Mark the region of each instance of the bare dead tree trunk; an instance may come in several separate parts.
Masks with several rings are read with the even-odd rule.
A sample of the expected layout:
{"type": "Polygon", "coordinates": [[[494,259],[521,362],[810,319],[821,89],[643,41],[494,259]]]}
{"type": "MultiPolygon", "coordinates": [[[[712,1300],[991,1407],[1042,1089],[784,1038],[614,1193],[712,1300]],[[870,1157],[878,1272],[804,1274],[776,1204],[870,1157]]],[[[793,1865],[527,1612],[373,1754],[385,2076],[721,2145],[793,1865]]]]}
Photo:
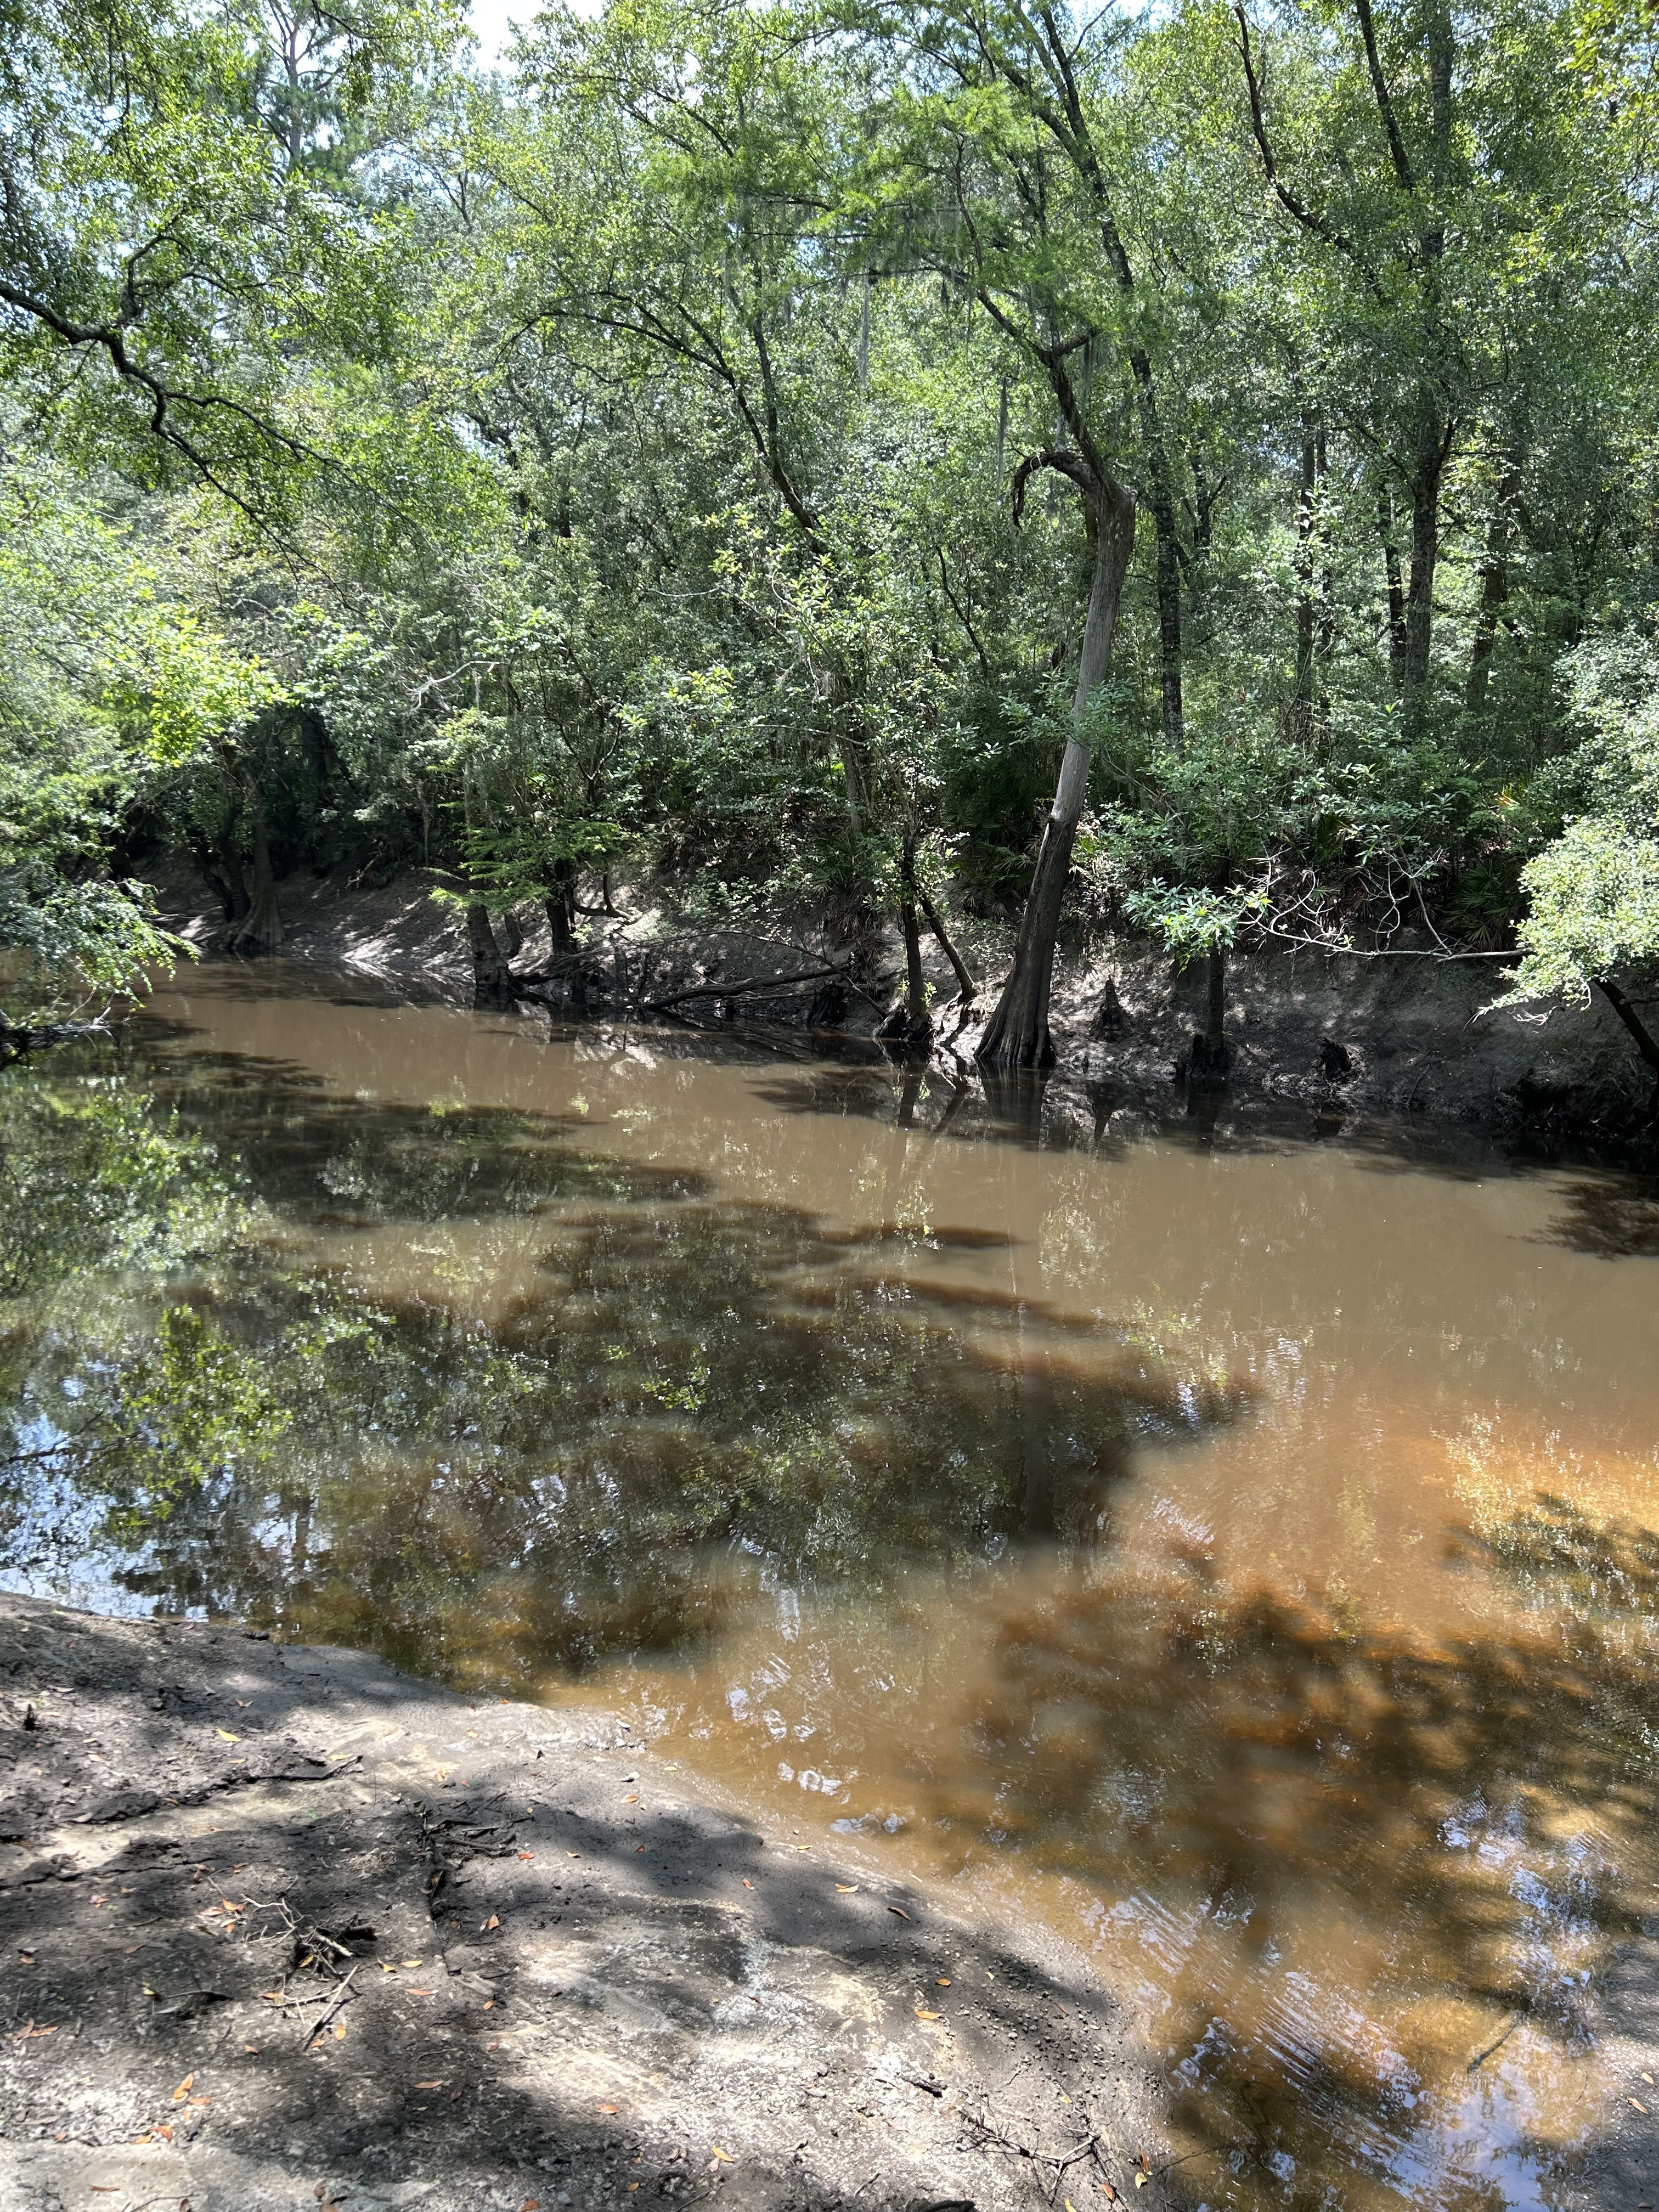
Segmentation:
{"type": "Polygon", "coordinates": [[[284,940],[284,931],[276,895],[263,805],[256,797],[252,811],[253,854],[253,879],[247,914],[229,936],[230,950],[254,956],[277,952],[284,940]]]}
{"type": "Polygon", "coordinates": [[[1091,758],[1083,721],[1091,697],[1109,668],[1122,587],[1134,541],[1136,509],[1133,496],[1112,476],[1097,474],[1070,454],[1052,453],[1041,459],[1069,477],[1081,492],[1095,538],[1095,562],[1073,713],[1073,726],[1065,749],[1054,799],[1044,826],[1034,876],[1018,934],[1013,967],[979,1048],[978,1060],[993,1067],[1030,1067],[1050,1064],[1054,1057],[1048,1019],[1055,945],[1073,844],[1086,793],[1091,758]]]}

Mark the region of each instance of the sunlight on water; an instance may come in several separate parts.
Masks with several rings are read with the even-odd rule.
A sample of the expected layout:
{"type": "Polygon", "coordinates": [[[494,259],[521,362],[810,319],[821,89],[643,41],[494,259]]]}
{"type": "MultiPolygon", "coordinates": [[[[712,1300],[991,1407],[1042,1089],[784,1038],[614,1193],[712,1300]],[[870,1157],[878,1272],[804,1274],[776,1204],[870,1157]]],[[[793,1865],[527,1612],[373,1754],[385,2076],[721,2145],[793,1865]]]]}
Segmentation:
{"type": "Polygon", "coordinates": [[[239,1613],[301,1636],[363,1644],[468,1688],[616,1705],[671,1756],[793,1823],[951,1884],[964,1911],[1044,1918],[1090,1949],[1136,2021],[1186,2149],[1186,2187],[1216,2206],[1540,2206],[1596,2123],[1601,1980],[1655,1904],[1659,1612],[1659,1212],[1650,1185],[1361,1128],[1340,1145],[1225,1124],[1124,1147],[1089,1096],[983,1094],[961,1079],[649,1034],[552,1031],[532,1016],[477,1015],[283,969],[182,977],[117,1038],[0,1076],[7,1462],[0,1510],[5,1581],[104,1607],[239,1613]]]}

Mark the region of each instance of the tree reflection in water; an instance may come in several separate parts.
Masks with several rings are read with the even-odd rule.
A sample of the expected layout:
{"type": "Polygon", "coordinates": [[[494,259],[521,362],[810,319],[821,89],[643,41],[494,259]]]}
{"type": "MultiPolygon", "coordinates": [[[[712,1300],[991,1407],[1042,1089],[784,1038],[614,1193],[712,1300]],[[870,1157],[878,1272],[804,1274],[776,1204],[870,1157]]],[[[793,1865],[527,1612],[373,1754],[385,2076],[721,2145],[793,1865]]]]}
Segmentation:
{"type": "MultiPolygon", "coordinates": [[[[1022,1334],[1031,1301],[910,1279],[904,1262],[953,1241],[923,1224],[838,1233],[800,1210],[708,1199],[697,1176],[611,1161],[575,1138],[580,1118],[374,1107],[321,1091],[296,1071],[201,1056],[131,1071],[155,1096],[144,1139],[170,1159],[169,1214],[136,1267],[81,1248],[74,1289],[46,1270],[15,1306],[9,1383],[15,1468],[41,1468],[99,1510],[112,1581],[136,1596],[370,1642],[405,1665],[504,1687],[623,1650],[659,1649],[710,1633],[759,1576],[871,1592],[913,1565],[966,1565],[1028,1531],[1033,1451],[1048,1463],[1038,1532],[1095,1541],[1130,1437],[1224,1418],[1237,1395],[1144,1333],[1048,1313],[1037,1442],[1022,1334]],[[331,1254],[330,1243],[387,1229],[416,1251],[418,1227],[460,1218],[487,1238],[475,1269],[500,1263],[490,1224],[531,1240],[515,1291],[486,1319],[469,1307],[465,1248],[439,1265],[440,1294],[389,1293],[331,1254]]],[[[130,1108],[100,1150],[88,1147],[77,1090],[56,1077],[12,1084],[10,1148],[46,1160],[74,1129],[73,1170],[83,1188],[131,1191],[136,1149],[130,1108]]],[[[45,1567],[55,1556],[40,1487],[13,1486],[14,1557],[45,1567]]],[[[21,1250],[31,1223],[18,1207],[0,1217],[0,1245],[21,1250]]],[[[69,1545],[86,1545],[85,1510],[66,1516],[69,1545]]]]}
{"type": "Polygon", "coordinates": [[[1316,1604],[1220,1586],[1200,1554],[1174,1564],[1163,1581],[1088,1562],[1004,1604],[984,1662],[940,1744],[921,1804],[934,1820],[1045,1867],[1099,1901],[1085,1914],[1122,1972],[1147,1981],[1180,2127],[1238,2178],[1278,2175],[1284,2204],[1364,2203],[1368,2175],[1385,2203],[1413,2176],[1408,2202],[1505,2203],[1531,2161],[1551,2162],[1577,2131],[1540,2100],[1532,2142],[1457,2142],[1461,2101],[1480,2092],[1470,2063],[1510,2023],[1567,2052],[1588,2047],[1588,2005],[1610,1940],[1650,1926],[1659,1821],[1659,1678],[1645,1625],[1659,1613],[1659,1539],[1646,1529],[1597,1529],[1547,1500],[1492,1534],[1491,1553],[1541,1615],[1492,1637],[1425,1640],[1400,1628],[1369,1629],[1316,1604]],[[1492,2196],[1461,2197],[1462,2150],[1488,2173],[1492,2196]],[[1340,2199],[1324,2193],[1333,2174],[1348,2177],[1340,2199]]]}
{"type": "MultiPolygon", "coordinates": [[[[930,1222],[912,1184],[923,1096],[914,1084],[867,1156],[875,1222],[843,1230],[800,1206],[722,1194],[705,1173],[607,1155],[576,1100],[562,1114],[368,1103],[284,1063],[127,1041],[0,1075],[0,1255],[6,1458],[0,1477],[0,1561],[12,1576],[106,1601],[245,1615],[300,1635],[352,1641],[465,1686],[545,1693],[554,1680],[736,1649],[781,1590],[815,1608],[813,1666],[837,1703],[800,1717],[823,1765],[862,1763],[864,1802],[904,1796],[940,1864],[1002,1869],[1016,1854],[1028,1897],[1058,1884],[1142,2006],[1211,2200],[1243,2205],[1487,2204],[1532,2186],[1573,2134],[1547,2095],[1468,2115],[1501,2068],[1583,2046],[1592,1975],[1651,1896],[1659,1703],[1649,1632],[1659,1612],[1659,1537],[1549,1495],[1486,1486],[1463,1555],[1508,1601],[1456,1637],[1363,1620],[1350,1598],[1229,1583],[1197,1537],[1133,1564],[1113,1544],[1115,1506],[1135,1446],[1228,1423],[1246,1396],[1182,1332],[1056,1307],[1026,1224],[951,1230],[930,1222]],[[921,1650],[929,1656],[882,1710],[859,1705],[883,1650],[921,1650]],[[1002,1282],[945,1263],[1006,1248],[1002,1282]]],[[[1645,1249],[1646,1222],[1583,1200],[1572,1225],[1582,1249],[1645,1249]]],[[[988,1102],[1019,1147],[1040,1139],[1038,1086],[988,1102]]],[[[814,1077],[815,1096],[884,1079],[814,1077]]]]}

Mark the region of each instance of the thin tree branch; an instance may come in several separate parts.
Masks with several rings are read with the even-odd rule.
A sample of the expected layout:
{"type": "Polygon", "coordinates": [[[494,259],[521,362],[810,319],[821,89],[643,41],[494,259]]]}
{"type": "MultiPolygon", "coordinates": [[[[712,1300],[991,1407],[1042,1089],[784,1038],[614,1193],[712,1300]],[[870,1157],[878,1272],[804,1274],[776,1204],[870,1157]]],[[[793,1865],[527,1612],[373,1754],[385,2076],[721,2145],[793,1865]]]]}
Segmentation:
{"type": "Polygon", "coordinates": [[[1381,64],[1370,0],[1355,0],[1356,11],[1361,27],[1370,78],[1388,139],[1396,180],[1401,189],[1409,193],[1415,190],[1415,181],[1381,64]]]}
{"type": "Polygon", "coordinates": [[[1261,84],[1251,46],[1248,18],[1242,0],[1234,0],[1234,14],[1239,27],[1241,58],[1245,76],[1252,130],[1267,181],[1285,210],[1298,225],[1351,261],[1378,301],[1384,300],[1382,289],[1353,241],[1322,214],[1309,206],[1283,181],[1267,131],[1261,84]]]}
{"type": "Polygon", "coordinates": [[[943,592],[962,627],[971,646],[983,673],[988,678],[993,674],[992,665],[968,612],[958,600],[950,581],[946,556],[944,547],[934,548],[939,566],[943,592]]]}

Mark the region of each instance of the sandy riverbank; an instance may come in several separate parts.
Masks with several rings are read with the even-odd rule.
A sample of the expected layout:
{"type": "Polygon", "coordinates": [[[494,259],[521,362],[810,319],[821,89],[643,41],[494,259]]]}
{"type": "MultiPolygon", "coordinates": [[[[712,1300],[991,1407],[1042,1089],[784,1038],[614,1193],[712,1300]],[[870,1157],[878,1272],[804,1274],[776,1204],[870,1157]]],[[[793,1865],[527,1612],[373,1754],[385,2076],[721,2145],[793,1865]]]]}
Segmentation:
{"type": "Polygon", "coordinates": [[[1036,2207],[1069,2193],[1079,2212],[1135,2195],[1138,2154],[1155,2172],[1140,2203],[1188,2204],[1127,2025],[1082,1957],[1046,1935],[975,1926],[811,1836],[768,1831],[687,1782],[607,1714],[468,1700],[347,1650],[278,1645],[231,1626],[110,1620],[0,1595],[1,2204],[9,2212],[191,2206],[192,2212],[310,2212],[317,2204],[465,2212],[715,2198],[737,2208],[1036,2207]]]}

